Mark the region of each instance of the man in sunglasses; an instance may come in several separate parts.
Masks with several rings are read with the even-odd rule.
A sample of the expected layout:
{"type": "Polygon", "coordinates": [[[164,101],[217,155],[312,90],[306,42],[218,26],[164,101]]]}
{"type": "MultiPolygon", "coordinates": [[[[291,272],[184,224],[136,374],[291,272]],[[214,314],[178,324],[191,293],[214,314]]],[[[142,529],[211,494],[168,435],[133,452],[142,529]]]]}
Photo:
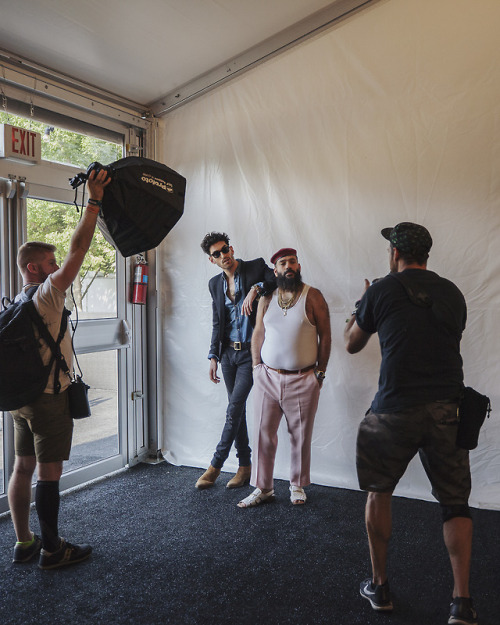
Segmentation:
{"type": "Polygon", "coordinates": [[[223,271],[209,280],[209,290],[212,296],[213,322],[212,338],[208,357],[210,362],[209,369],[210,380],[216,384],[220,382],[217,372],[220,363],[228,394],[228,404],[225,423],[222,434],[209,467],[196,483],[196,488],[205,489],[214,485],[229,454],[234,441],[239,463],[237,474],[227,483],[227,488],[241,487],[249,481],[251,472],[251,453],[246,422],[246,401],[253,383],[251,350],[251,338],[256,316],[256,309],[253,305],[255,299],[266,293],[271,292],[276,288],[276,281],[273,270],[267,266],[263,258],[247,261],[236,259],[227,234],[219,232],[210,232],[204,238],[201,244],[202,249],[208,256],[211,263],[216,265],[223,271]]]}

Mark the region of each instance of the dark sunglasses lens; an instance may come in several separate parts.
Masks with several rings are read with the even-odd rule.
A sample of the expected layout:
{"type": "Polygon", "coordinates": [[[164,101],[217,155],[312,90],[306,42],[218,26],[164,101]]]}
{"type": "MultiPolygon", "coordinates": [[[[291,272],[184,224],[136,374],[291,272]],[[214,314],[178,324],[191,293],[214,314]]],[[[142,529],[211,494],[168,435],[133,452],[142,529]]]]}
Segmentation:
{"type": "Polygon", "coordinates": [[[218,250],[212,253],[212,257],[217,258],[219,258],[221,254],[222,253],[226,254],[228,253],[230,249],[228,245],[226,245],[219,250],[218,250]]]}

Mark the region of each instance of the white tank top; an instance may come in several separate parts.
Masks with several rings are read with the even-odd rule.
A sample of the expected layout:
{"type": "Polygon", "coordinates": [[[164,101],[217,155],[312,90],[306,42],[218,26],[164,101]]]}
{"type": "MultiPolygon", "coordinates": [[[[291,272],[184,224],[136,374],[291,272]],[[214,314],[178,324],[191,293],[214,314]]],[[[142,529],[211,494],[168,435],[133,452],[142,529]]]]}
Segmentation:
{"type": "Polygon", "coordinates": [[[262,361],[270,367],[277,369],[298,370],[317,363],[318,341],[316,326],[312,325],[306,315],[305,307],[309,286],[304,284],[302,292],[296,304],[286,311],[286,316],[278,303],[278,289],[273,295],[264,317],[265,337],[261,352],[262,361]]]}

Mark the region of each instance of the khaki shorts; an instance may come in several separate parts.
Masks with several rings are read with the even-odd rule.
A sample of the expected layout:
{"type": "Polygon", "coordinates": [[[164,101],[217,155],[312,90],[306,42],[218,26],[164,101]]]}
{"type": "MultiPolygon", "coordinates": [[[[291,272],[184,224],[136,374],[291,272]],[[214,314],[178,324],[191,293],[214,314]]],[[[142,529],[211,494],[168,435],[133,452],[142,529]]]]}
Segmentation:
{"type": "Polygon", "coordinates": [[[369,411],[359,426],[356,455],[356,462],[360,489],[372,492],[392,492],[403,475],[410,461],[418,452],[422,463],[432,485],[432,495],[443,505],[462,505],[467,504],[471,488],[471,479],[468,452],[456,446],[457,424],[457,403],[433,402],[394,413],[377,414],[369,411]]]}
{"type": "Polygon", "coordinates": [[[36,456],[37,462],[57,462],[69,459],[71,447],[73,428],[73,420],[70,415],[69,406],[68,391],[66,390],[58,394],[43,393],[36,401],[17,410],[11,411],[14,423],[14,443],[16,456],[36,456]]]}

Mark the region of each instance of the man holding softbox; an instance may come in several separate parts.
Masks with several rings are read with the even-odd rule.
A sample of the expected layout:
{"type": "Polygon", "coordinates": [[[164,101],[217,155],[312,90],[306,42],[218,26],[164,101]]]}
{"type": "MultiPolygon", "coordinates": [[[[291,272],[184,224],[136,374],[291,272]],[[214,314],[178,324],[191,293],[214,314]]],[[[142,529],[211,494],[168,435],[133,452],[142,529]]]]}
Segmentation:
{"type": "Polygon", "coordinates": [[[159,245],[181,217],[183,213],[186,184],[185,178],[165,165],[147,158],[127,157],[105,166],[95,162],[91,164],[86,173],[79,173],[69,181],[75,190],[87,180],[92,171],[106,170],[112,181],[105,190],[98,219],[98,226],[106,239],[110,243],[125,257],[131,256],[154,248],[159,245]]]}
{"type": "MultiPolygon", "coordinates": [[[[8,499],[17,540],[13,555],[13,563],[27,562],[39,554],[39,568],[52,569],[86,560],[93,549],[88,545],[72,544],[60,537],[58,527],[59,499],[59,482],[63,468],[63,461],[69,459],[73,428],[69,405],[68,389],[71,378],[61,369],[58,373],[54,362],[45,389],[37,399],[11,412],[14,422],[15,463],[8,490],[8,499]],[[41,531],[41,539],[30,530],[30,508],[32,477],[36,467],[37,471],[35,503],[41,531]]],[[[110,182],[109,174],[103,169],[91,172],[88,179],[89,199],[72,237],[68,253],[60,268],[56,262],[53,245],[39,242],[27,242],[18,250],[18,266],[23,278],[23,290],[16,298],[27,298],[26,291],[37,287],[31,299],[55,342],[61,330],[66,291],[76,278],[92,241],[105,189],[110,182]]],[[[71,336],[67,325],[59,347],[70,370],[72,359],[71,336]]],[[[40,339],[40,354],[45,365],[51,362],[52,354],[49,345],[40,339]]]]}

